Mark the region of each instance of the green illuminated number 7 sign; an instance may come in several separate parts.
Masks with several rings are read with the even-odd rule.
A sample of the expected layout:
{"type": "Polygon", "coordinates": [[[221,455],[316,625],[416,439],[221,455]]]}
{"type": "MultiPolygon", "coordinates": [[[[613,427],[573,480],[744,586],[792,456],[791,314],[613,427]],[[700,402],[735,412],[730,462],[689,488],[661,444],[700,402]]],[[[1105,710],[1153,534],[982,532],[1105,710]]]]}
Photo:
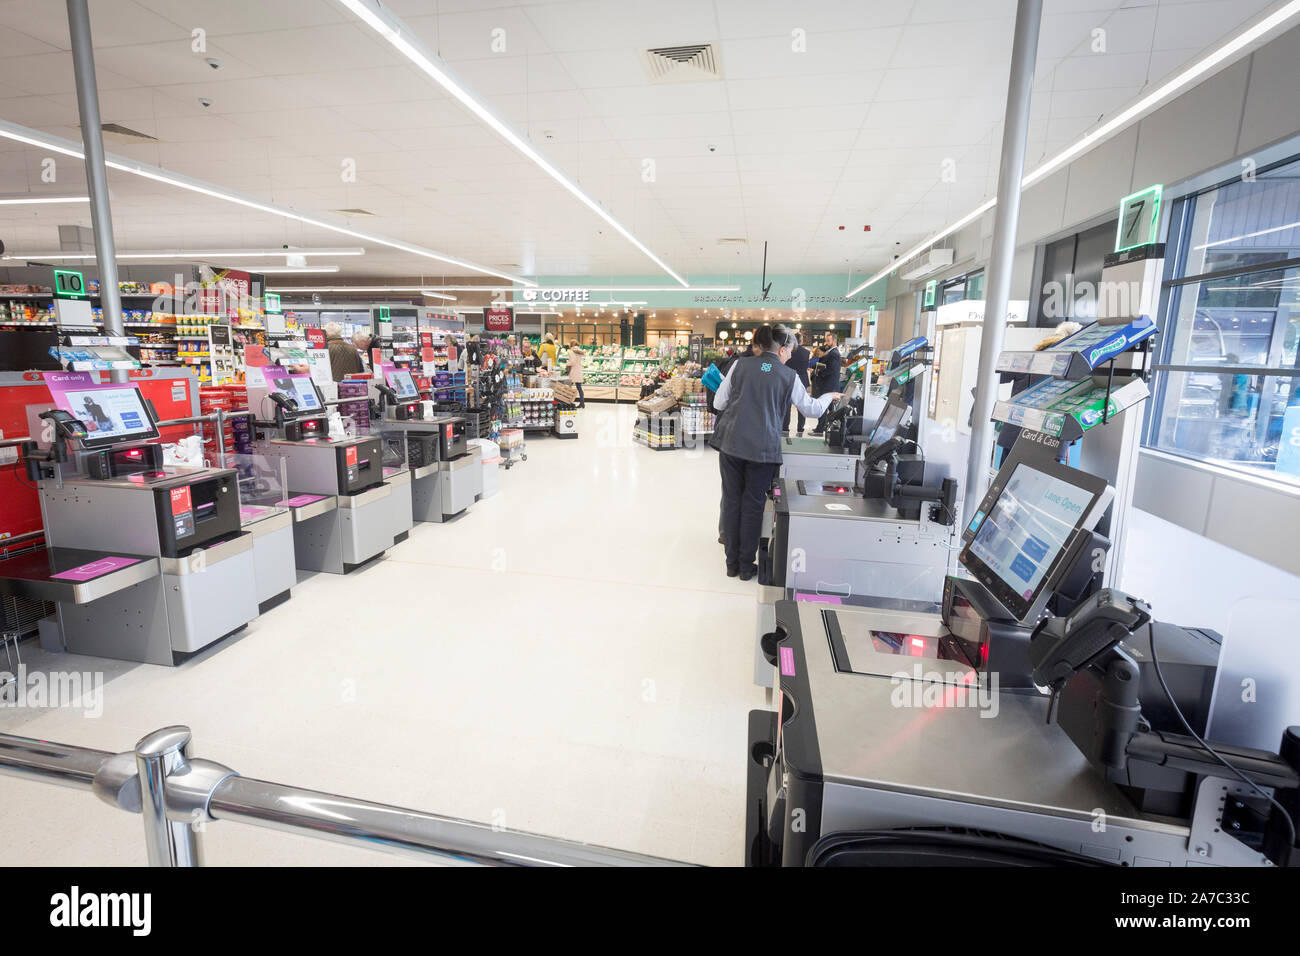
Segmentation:
{"type": "Polygon", "coordinates": [[[1120,252],[1139,246],[1156,242],[1158,238],[1159,219],[1162,189],[1162,185],[1155,185],[1124,198],[1121,202],[1120,207],[1115,248],[1115,252],[1120,252]]]}

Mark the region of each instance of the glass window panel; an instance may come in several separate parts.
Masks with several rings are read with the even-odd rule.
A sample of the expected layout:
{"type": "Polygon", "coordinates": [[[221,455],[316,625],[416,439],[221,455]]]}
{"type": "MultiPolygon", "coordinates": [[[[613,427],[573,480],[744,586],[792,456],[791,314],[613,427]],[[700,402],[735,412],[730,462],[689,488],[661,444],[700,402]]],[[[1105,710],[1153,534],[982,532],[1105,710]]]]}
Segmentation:
{"type": "Polygon", "coordinates": [[[1200,373],[1165,373],[1182,381],[1178,387],[1165,390],[1155,447],[1282,480],[1300,487],[1300,377],[1219,372],[1208,369],[1200,373]]]}
{"type": "Polygon", "coordinates": [[[1195,207],[1191,222],[1188,261],[1184,274],[1191,276],[1291,258],[1300,257],[1300,161],[1256,174],[1253,180],[1238,179],[1195,197],[1195,207]]]}

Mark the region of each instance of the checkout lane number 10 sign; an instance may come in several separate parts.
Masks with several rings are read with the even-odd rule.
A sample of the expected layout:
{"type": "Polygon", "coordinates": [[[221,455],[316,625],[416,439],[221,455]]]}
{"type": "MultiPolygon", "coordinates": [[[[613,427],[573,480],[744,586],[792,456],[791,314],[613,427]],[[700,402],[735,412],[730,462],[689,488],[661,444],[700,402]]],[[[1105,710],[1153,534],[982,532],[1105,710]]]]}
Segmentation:
{"type": "Polygon", "coordinates": [[[77,271],[54,269],[54,277],[53,296],[57,298],[70,299],[86,299],[88,295],[83,274],[77,271]]]}

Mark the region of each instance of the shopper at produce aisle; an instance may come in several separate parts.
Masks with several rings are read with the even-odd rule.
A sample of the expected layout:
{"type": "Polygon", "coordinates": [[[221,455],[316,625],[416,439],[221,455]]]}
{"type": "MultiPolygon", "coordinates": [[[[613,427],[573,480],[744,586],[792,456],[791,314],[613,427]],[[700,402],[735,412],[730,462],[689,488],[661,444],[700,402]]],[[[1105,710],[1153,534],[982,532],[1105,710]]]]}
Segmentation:
{"type": "Polygon", "coordinates": [[[363,369],[360,357],[354,345],[342,338],[342,326],[334,321],[325,325],[326,343],[330,358],[331,374],[334,381],[341,381],[349,374],[361,373],[363,369]]]}
{"type": "MultiPolygon", "coordinates": [[[[809,378],[810,352],[802,343],[802,335],[798,330],[793,332],[795,347],[786,366],[795,371],[801,383],[807,388],[810,383],[809,378]]],[[[793,405],[787,406],[783,429],[783,433],[789,433],[793,405]]],[[[798,434],[802,436],[806,422],[806,416],[799,410],[798,415],[798,434]]]]}
{"type": "Polygon", "coordinates": [[[750,581],[757,573],[756,557],[765,499],[781,462],[781,427],[785,411],[792,404],[809,417],[820,417],[840,393],[831,390],[812,400],[796,373],[786,365],[796,345],[794,337],[783,327],[761,326],[754,334],[751,343],[753,354],[736,360],[718,390],[714,404],[724,411],[715,428],[713,445],[720,453],[723,496],[723,533],[728,575],[750,581]]]}
{"type": "Polygon", "coordinates": [[[585,394],[583,388],[584,374],[583,369],[584,355],[577,341],[573,341],[569,348],[568,376],[571,383],[575,385],[579,396],[579,408],[585,408],[585,394]]]}
{"type": "MultiPolygon", "coordinates": [[[[823,354],[818,360],[812,375],[817,382],[819,396],[829,391],[838,391],[840,387],[842,357],[838,349],[836,334],[828,331],[824,338],[824,347],[823,354]]],[[[820,435],[824,433],[826,422],[823,414],[812,434],[820,435]]]]}
{"type": "Polygon", "coordinates": [[[550,369],[556,369],[558,362],[558,350],[554,340],[553,334],[548,332],[545,335],[543,343],[539,346],[538,351],[541,360],[546,367],[550,369]]]}

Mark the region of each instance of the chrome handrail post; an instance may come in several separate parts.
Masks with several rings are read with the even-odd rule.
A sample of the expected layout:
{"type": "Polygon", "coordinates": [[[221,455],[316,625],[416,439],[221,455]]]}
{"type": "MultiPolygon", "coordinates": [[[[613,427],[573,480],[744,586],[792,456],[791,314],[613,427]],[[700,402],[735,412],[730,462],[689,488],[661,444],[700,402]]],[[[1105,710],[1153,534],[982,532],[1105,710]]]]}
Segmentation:
{"type": "Polygon", "coordinates": [[[184,772],[188,765],[188,747],[191,741],[191,731],[187,726],[173,726],[160,729],[147,735],[136,744],[135,755],[140,784],[141,810],[144,822],[145,839],[149,865],[161,867],[190,867],[202,865],[197,832],[190,823],[170,820],[167,813],[166,782],[171,773],[184,772]]]}

